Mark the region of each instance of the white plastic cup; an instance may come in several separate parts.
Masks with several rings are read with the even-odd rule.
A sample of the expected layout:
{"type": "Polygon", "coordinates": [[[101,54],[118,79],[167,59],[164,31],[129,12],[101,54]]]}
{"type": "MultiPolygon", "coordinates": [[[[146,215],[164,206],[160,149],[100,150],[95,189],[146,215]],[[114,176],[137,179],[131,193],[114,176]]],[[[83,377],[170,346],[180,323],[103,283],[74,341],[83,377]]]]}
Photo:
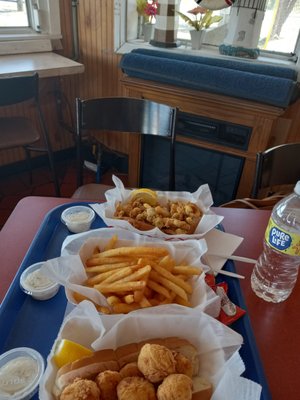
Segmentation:
{"type": "Polygon", "coordinates": [[[44,372],[45,365],[44,360],[40,353],[31,348],[24,347],[20,347],[8,351],[0,356],[0,396],[1,400],[30,400],[38,390],[39,384],[44,372]],[[31,378],[27,381],[21,382],[25,378],[20,374],[12,375],[11,371],[14,367],[10,367],[10,373],[3,374],[3,370],[7,364],[13,361],[20,363],[18,367],[24,362],[24,357],[30,360],[30,363],[34,365],[34,371],[31,378]],[[12,393],[15,384],[16,386],[16,391],[12,393]],[[9,384],[9,390],[11,394],[7,393],[9,384]]]}
{"type": "Polygon", "coordinates": [[[37,300],[47,300],[51,298],[56,295],[59,289],[60,285],[55,282],[50,283],[47,285],[33,287],[28,281],[29,274],[33,273],[39,270],[45,262],[40,262],[32,265],[25,269],[22,274],[20,278],[20,285],[22,290],[33,298],[37,300]]]}
{"type": "Polygon", "coordinates": [[[79,233],[87,231],[90,229],[91,225],[95,218],[95,213],[93,209],[87,206],[73,206],[64,210],[61,215],[61,220],[67,227],[70,232],[75,233],[79,233]]]}

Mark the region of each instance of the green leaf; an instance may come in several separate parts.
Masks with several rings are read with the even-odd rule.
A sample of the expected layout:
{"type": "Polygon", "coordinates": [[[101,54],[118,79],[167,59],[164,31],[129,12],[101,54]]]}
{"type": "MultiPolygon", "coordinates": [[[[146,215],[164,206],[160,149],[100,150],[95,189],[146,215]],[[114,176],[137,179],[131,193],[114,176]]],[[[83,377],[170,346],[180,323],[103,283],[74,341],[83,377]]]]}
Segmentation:
{"type": "Polygon", "coordinates": [[[147,5],[147,0],[136,0],[136,11],[137,11],[139,15],[144,16],[146,15],[144,10],[147,5]]]}
{"type": "Polygon", "coordinates": [[[195,18],[197,19],[194,20],[189,17],[181,12],[177,11],[177,14],[187,23],[192,27],[197,30],[206,29],[210,27],[213,23],[219,22],[222,18],[222,16],[212,16],[213,12],[212,10],[208,10],[205,14],[200,14],[200,19],[195,18]]]}
{"type": "Polygon", "coordinates": [[[192,27],[198,30],[200,29],[197,29],[197,21],[192,20],[191,18],[179,11],[177,11],[178,15],[187,23],[192,27]]]}

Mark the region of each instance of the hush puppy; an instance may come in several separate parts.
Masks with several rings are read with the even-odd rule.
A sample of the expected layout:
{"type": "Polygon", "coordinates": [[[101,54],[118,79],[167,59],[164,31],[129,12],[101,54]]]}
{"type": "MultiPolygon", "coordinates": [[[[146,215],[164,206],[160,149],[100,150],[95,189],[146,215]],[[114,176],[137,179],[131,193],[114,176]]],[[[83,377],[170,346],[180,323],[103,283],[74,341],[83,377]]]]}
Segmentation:
{"type": "Polygon", "coordinates": [[[100,390],[101,396],[101,400],[118,400],[116,388],[122,378],[119,372],[115,371],[108,370],[101,372],[97,375],[95,381],[98,386],[100,390]]]}
{"type": "Polygon", "coordinates": [[[120,383],[118,384],[117,389],[118,400],[157,400],[155,389],[151,383],[145,379],[141,377],[128,377],[123,379],[122,379],[120,383]]]}
{"type": "Polygon", "coordinates": [[[140,370],[139,370],[136,362],[133,362],[126,364],[124,367],[123,366],[119,372],[123,379],[124,378],[132,376],[138,376],[143,377],[143,375],[140,370]]]}
{"type": "Polygon", "coordinates": [[[138,368],[143,374],[150,382],[155,383],[162,381],[165,377],[171,374],[174,374],[176,370],[176,362],[173,354],[171,350],[164,346],[156,344],[145,344],[141,349],[138,358],[138,368]]]}
{"type": "Polygon", "coordinates": [[[60,396],[60,400],[100,400],[100,391],[95,382],[87,379],[83,379],[77,378],[74,382],[65,387],[60,396]]]}
{"type": "Polygon", "coordinates": [[[176,368],[176,373],[181,374],[187,375],[188,377],[192,378],[193,374],[193,366],[190,360],[186,357],[180,353],[173,351],[173,353],[176,363],[175,370],[176,368]]]}
{"type": "Polygon", "coordinates": [[[192,379],[185,375],[181,374],[172,374],[165,378],[158,388],[157,391],[157,400],[192,400],[192,390],[193,384],[192,379]]]}

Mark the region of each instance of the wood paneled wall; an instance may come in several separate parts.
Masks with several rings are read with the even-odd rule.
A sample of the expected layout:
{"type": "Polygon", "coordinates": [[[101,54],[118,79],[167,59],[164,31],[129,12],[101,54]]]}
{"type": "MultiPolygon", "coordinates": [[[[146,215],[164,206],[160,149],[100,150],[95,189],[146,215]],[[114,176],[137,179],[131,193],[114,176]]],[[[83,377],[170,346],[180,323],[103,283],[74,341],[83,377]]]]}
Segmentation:
{"type": "MultiPolygon", "coordinates": [[[[64,118],[69,125],[74,126],[74,120],[75,98],[78,96],[82,98],[91,97],[120,95],[124,94],[120,81],[122,73],[118,66],[120,58],[113,50],[114,18],[113,14],[114,10],[113,0],[80,0],[78,5],[79,39],[79,61],[85,65],[85,70],[83,74],[61,77],[58,82],[54,79],[43,79],[41,85],[41,98],[50,132],[54,150],[59,150],[71,147],[73,143],[72,135],[59,125],[54,96],[56,90],[61,89],[63,94],[61,107],[63,112],[64,118]]],[[[60,0],[61,12],[61,22],[63,38],[62,42],[63,48],[59,53],[69,58],[73,58],[72,40],[71,9],[71,0],[60,0]]],[[[282,124],[287,141],[300,141],[300,101],[288,109],[286,114],[287,124],[283,119],[282,124]]],[[[104,139],[108,145],[127,154],[130,140],[124,135],[117,134],[104,139]]],[[[0,151],[0,166],[18,161],[24,158],[22,150],[0,151]]]]}
{"type": "MultiPolygon", "coordinates": [[[[77,76],[63,78],[63,90],[67,94],[70,104],[74,105],[76,96],[83,98],[99,97],[104,96],[115,96],[122,95],[123,91],[120,82],[122,73],[118,66],[121,57],[114,52],[114,30],[113,26],[114,18],[113,0],[80,0],[78,10],[79,62],[83,63],[85,67],[85,72],[77,76]]],[[[71,28],[70,30],[71,13],[70,0],[61,1],[62,14],[66,21],[63,33],[64,38],[63,45],[64,49],[62,54],[72,58],[71,28]]],[[[128,153],[129,139],[127,135],[113,134],[102,138],[105,143],[113,149],[128,153]]]]}

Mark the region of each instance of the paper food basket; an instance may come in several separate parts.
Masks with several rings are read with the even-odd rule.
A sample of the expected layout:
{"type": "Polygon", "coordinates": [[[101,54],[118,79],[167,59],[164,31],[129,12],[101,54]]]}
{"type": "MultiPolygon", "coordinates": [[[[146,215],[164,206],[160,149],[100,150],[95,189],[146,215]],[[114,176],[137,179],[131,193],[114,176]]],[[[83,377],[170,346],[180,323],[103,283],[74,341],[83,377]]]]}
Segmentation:
{"type": "MultiPolygon", "coordinates": [[[[179,308],[167,313],[155,313],[154,309],[141,310],[125,315],[100,315],[90,301],[82,301],[65,319],[56,340],[64,338],[77,342],[94,350],[115,349],[120,346],[155,338],[178,337],[189,340],[198,350],[200,375],[205,376],[213,383],[213,393],[212,400],[260,400],[261,386],[256,383],[241,377],[245,367],[238,352],[243,340],[242,336],[206,314],[196,309],[185,309],[179,308]]],[[[52,359],[55,343],[47,360],[47,367],[39,391],[39,398],[43,400],[55,400],[52,391],[54,386],[57,369],[52,359]]]]}

